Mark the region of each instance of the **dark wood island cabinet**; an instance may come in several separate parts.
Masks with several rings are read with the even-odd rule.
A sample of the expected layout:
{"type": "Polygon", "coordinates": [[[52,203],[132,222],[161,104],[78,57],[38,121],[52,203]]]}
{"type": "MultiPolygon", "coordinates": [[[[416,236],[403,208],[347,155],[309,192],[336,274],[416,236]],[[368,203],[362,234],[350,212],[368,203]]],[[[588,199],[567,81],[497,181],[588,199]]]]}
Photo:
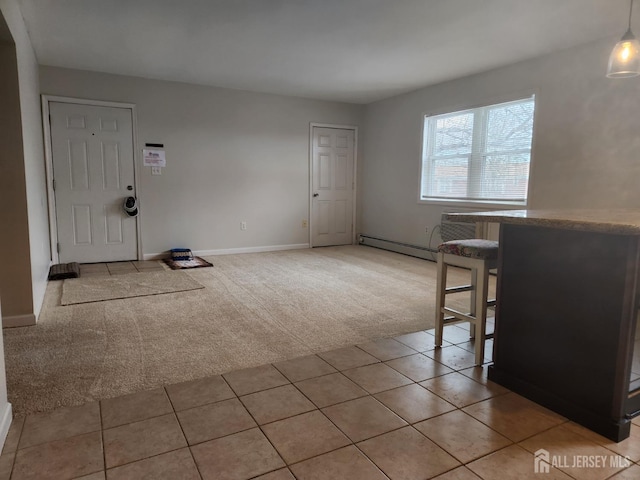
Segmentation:
{"type": "Polygon", "coordinates": [[[634,389],[631,374],[639,300],[640,210],[573,211],[514,210],[510,211],[450,214],[450,218],[459,221],[500,223],[500,244],[493,363],[489,368],[490,379],[614,441],[621,441],[629,436],[631,420],[640,410],[640,389],[634,389]]]}

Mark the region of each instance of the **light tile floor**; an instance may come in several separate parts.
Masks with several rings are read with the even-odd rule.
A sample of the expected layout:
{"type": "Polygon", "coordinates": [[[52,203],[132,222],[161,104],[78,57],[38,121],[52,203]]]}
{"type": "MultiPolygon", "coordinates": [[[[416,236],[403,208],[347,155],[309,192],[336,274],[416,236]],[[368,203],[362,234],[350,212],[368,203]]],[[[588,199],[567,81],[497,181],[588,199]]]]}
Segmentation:
{"type": "MultiPolygon", "coordinates": [[[[486,367],[474,367],[473,348],[461,326],[446,326],[447,346],[435,351],[432,331],[420,332],[252,368],[46,413],[14,419],[0,459],[0,479],[163,480],[261,479],[265,480],[306,479],[356,480],[395,479],[407,480],[536,479],[601,479],[632,480],[640,477],[640,421],[633,425],[630,439],[616,444],[486,379],[486,367]],[[549,467],[549,473],[534,474],[534,452],[542,447],[566,462],[549,467]],[[574,467],[572,458],[605,458],[606,466],[588,468],[574,467]],[[612,461],[628,460],[629,466],[611,465],[612,461]]],[[[491,339],[486,350],[491,353],[491,339]]]]}
{"type": "Polygon", "coordinates": [[[89,277],[124,274],[130,273],[154,271],[159,270],[170,269],[163,262],[154,260],[148,261],[130,261],[103,263],[81,264],[80,267],[80,277],[89,277]]]}

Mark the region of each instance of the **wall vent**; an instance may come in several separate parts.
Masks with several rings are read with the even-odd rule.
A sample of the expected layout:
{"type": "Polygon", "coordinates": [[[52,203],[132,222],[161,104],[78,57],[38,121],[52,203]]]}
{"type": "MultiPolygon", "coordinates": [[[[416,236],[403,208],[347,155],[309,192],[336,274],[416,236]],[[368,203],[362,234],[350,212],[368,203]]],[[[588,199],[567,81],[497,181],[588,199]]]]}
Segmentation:
{"type": "Polygon", "coordinates": [[[439,232],[443,242],[446,242],[454,240],[459,240],[476,238],[476,228],[475,223],[461,222],[456,222],[446,219],[447,213],[457,213],[455,212],[446,212],[442,214],[440,226],[440,232],[439,232]]]}

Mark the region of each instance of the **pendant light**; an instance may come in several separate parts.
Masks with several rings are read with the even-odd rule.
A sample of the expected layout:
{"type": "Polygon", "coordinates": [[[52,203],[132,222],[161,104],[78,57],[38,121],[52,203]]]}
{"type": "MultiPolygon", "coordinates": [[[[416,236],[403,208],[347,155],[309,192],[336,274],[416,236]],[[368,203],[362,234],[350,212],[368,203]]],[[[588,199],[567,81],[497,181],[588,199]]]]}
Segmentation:
{"type": "Polygon", "coordinates": [[[640,44],[631,31],[631,18],[633,4],[633,0],[630,0],[630,7],[628,29],[620,41],[615,46],[610,56],[607,73],[607,77],[612,78],[626,78],[640,75],[640,44]]]}

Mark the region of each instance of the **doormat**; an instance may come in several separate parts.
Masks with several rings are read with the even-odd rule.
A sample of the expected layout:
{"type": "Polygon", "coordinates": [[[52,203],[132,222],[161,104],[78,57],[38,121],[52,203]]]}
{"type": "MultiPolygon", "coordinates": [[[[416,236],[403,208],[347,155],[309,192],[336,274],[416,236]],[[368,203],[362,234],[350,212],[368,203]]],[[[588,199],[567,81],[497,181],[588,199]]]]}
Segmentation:
{"type": "Polygon", "coordinates": [[[61,280],[71,278],[78,278],[80,275],[79,263],[75,262],[63,264],[58,264],[51,266],[49,273],[48,280],[61,280]]]}
{"type": "Polygon", "coordinates": [[[211,267],[214,265],[199,257],[191,257],[190,259],[180,260],[175,260],[171,258],[164,259],[164,261],[172,270],[195,268],[207,267],[211,267]]]}
{"type": "Polygon", "coordinates": [[[143,272],[110,276],[90,277],[65,280],[62,289],[61,305],[70,305],[136,297],[189,291],[205,288],[202,284],[191,278],[184,272],[176,272],[164,270],[159,272],[143,272]]]}

